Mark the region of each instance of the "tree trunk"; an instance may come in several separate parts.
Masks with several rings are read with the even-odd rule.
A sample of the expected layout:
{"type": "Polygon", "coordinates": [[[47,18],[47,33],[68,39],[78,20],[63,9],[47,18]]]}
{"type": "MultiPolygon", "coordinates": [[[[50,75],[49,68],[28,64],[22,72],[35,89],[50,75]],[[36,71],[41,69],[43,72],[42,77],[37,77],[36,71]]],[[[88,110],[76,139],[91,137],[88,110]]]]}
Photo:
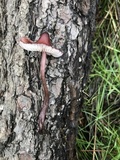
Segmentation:
{"type": "Polygon", "coordinates": [[[0,160],[75,160],[77,159],[75,151],[75,141],[77,130],[79,115],[82,104],[82,91],[85,84],[89,69],[91,48],[91,43],[94,29],[95,13],[96,4],[95,0],[67,0],[69,1],[61,0],[3,0],[0,3],[0,12],[1,16],[0,25],[0,76],[1,74],[0,85],[0,160]],[[37,40],[44,31],[48,32],[51,38],[54,47],[61,50],[64,53],[62,57],[58,58],[47,56],[46,79],[50,95],[49,104],[49,108],[47,112],[43,131],[39,131],[38,122],[38,118],[41,108],[42,101],[44,96],[39,73],[40,69],[40,65],[41,53],[35,52],[29,52],[22,49],[17,42],[21,36],[27,36],[33,40],[37,40]]]}

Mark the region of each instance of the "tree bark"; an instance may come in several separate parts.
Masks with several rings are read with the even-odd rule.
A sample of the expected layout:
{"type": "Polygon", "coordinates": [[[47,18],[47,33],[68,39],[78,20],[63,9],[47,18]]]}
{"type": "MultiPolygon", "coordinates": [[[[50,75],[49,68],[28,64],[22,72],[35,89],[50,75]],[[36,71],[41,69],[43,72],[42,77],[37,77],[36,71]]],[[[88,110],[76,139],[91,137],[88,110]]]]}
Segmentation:
{"type": "Polygon", "coordinates": [[[75,144],[79,115],[82,104],[82,91],[85,85],[90,65],[90,56],[92,48],[91,46],[95,22],[96,0],[67,0],[69,1],[61,0],[2,0],[0,3],[0,14],[1,18],[0,23],[0,73],[0,117],[0,160],[76,160],[75,144]],[[39,73],[41,54],[37,52],[29,52],[22,49],[17,42],[21,36],[27,36],[33,40],[37,40],[44,31],[49,33],[54,47],[61,50],[64,53],[62,57],[58,58],[47,56],[46,79],[50,94],[49,107],[46,117],[44,128],[41,132],[38,129],[38,117],[41,109],[41,105],[44,97],[39,73]]]}

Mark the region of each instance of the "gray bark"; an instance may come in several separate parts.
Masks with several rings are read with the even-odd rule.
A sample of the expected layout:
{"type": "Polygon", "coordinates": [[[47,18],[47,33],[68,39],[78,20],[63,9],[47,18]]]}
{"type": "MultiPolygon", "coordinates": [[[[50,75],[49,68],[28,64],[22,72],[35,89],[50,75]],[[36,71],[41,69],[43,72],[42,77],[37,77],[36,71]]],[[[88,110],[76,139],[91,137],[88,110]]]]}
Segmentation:
{"type": "Polygon", "coordinates": [[[0,49],[0,104],[0,160],[76,160],[75,145],[75,141],[77,130],[79,115],[82,104],[82,91],[85,84],[88,73],[91,49],[91,43],[94,29],[95,11],[96,4],[94,0],[81,0],[80,2],[77,0],[29,0],[2,0],[0,3],[0,49]],[[38,131],[38,117],[43,99],[43,95],[41,81],[39,74],[39,70],[41,54],[36,52],[29,52],[22,49],[17,42],[21,36],[27,36],[33,40],[37,40],[43,31],[47,31],[50,35],[54,47],[61,50],[64,54],[59,58],[55,58],[48,56],[48,60],[46,70],[46,79],[50,94],[50,99],[49,108],[46,117],[44,129],[42,131],[38,131]]]}

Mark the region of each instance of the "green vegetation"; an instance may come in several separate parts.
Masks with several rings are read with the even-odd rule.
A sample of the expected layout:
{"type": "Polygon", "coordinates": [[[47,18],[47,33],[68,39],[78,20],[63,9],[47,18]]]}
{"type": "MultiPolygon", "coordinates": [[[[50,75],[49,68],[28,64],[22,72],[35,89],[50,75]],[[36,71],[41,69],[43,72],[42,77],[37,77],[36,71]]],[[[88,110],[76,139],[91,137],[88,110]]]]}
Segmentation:
{"type": "Polygon", "coordinates": [[[102,0],[100,2],[96,19],[96,31],[94,39],[92,58],[92,66],[91,73],[89,78],[89,82],[84,92],[85,94],[85,99],[84,106],[82,110],[82,116],[80,120],[80,124],[79,131],[76,143],[77,143],[78,154],[79,160],[120,160],[120,0],[102,0]]]}

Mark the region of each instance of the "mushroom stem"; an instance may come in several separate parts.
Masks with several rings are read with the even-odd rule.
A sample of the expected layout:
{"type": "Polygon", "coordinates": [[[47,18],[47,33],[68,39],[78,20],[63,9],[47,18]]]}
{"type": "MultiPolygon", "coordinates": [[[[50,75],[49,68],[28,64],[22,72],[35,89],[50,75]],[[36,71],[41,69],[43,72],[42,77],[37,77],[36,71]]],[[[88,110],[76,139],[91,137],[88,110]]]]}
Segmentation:
{"type": "Polygon", "coordinates": [[[46,60],[46,55],[47,57],[46,52],[43,51],[42,54],[40,65],[40,74],[43,87],[44,97],[43,106],[42,104],[42,109],[39,116],[39,125],[40,129],[42,129],[44,124],[45,116],[48,108],[49,102],[49,93],[46,82],[45,76],[45,72],[46,60]]]}

